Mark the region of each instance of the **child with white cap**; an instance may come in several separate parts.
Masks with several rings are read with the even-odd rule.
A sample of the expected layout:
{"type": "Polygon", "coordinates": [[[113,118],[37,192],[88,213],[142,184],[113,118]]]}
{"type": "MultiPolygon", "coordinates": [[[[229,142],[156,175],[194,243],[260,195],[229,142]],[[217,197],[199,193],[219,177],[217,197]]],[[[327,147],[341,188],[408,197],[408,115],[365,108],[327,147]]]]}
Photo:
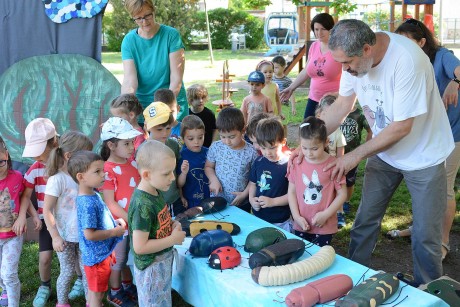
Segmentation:
{"type": "MultiPolygon", "coordinates": [[[[101,188],[104,197],[104,201],[115,219],[121,218],[127,223],[127,214],[132,193],[140,181],[140,176],[137,169],[137,165],[135,161],[131,159],[135,150],[134,141],[136,137],[143,134],[136,129],[125,119],[118,117],[111,117],[102,126],[101,138],[102,142],[101,155],[104,161],[105,182],[101,188]]],[[[136,287],[132,282],[132,275],[129,268],[126,265],[128,257],[129,245],[129,239],[127,229],[122,241],[115,246],[115,254],[116,262],[111,267],[110,284],[111,288],[108,293],[107,300],[121,306],[134,306],[137,301],[137,291],[136,287]]]]}
{"type": "MultiPolygon", "coordinates": [[[[25,137],[26,143],[22,156],[34,159],[35,161],[24,176],[25,189],[21,198],[21,206],[28,206],[33,191],[35,191],[38,208],[38,214],[43,223],[44,192],[46,187],[47,179],[45,175],[47,160],[52,149],[58,147],[58,136],[56,132],[55,127],[51,120],[46,118],[36,118],[29,123],[25,130],[25,137]]],[[[52,238],[44,222],[43,226],[40,230],[39,237],[39,272],[41,283],[33,302],[33,307],[41,307],[45,305],[49,298],[51,293],[51,263],[53,252],[52,238]]],[[[73,298],[84,295],[84,291],[81,279],[77,279],[69,295],[73,298]]],[[[76,270],[77,275],[81,278],[82,274],[77,265],[76,270]]],[[[25,228],[25,220],[21,229],[21,233],[25,228]]]]}

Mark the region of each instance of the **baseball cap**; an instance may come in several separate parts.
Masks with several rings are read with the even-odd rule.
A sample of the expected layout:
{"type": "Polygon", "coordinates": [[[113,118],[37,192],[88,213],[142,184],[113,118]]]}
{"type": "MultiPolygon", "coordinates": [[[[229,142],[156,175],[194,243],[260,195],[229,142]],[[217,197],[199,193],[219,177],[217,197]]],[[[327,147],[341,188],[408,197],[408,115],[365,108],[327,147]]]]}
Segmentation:
{"type": "Polygon", "coordinates": [[[36,118],[30,122],[27,126],[25,130],[25,138],[26,142],[22,157],[38,157],[45,151],[48,140],[56,136],[56,132],[55,127],[51,120],[46,118],[36,118]]]}
{"type": "Polygon", "coordinates": [[[171,113],[171,108],[170,110],[169,106],[162,102],[159,101],[151,103],[149,106],[147,106],[143,113],[145,120],[145,124],[148,130],[155,126],[163,124],[167,122],[170,117],[171,113]]]}
{"type": "Polygon", "coordinates": [[[104,141],[114,138],[120,139],[124,140],[134,138],[142,133],[134,128],[129,122],[122,118],[118,117],[111,117],[103,124],[102,129],[101,136],[101,140],[104,141]]]}
{"type": "Polygon", "coordinates": [[[265,83],[265,78],[262,72],[258,71],[254,71],[250,73],[248,77],[248,82],[252,82],[265,83]]]}

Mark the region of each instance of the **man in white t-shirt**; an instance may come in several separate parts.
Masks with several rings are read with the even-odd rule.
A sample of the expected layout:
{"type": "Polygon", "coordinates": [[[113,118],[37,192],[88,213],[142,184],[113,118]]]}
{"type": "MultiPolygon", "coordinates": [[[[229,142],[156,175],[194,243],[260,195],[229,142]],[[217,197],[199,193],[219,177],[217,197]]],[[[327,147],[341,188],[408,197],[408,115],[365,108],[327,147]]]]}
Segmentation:
{"type": "Polygon", "coordinates": [[[364,22],[356,20],[341,20],[330,32],[329,47],[335,60],[341,64],[344,71],[341,78],[339,97],[324,118],[328,128],[328,134],[335,130],[353,108],[356,96],[362,105],[364,113],[373,133],[373,138],[326,167],[333,168],[332,176],[339,178],[357,165],[362,160],[368,158],[367,162],[361,201],[351,233],[349,258],[364,265],[370,265],[372,252],[377,242],[382,220],[389,201],[403,178],[411,194],[413,215],[412,246],[414,269],[414,284],[426,283],[442,276],[441,247],[442,218],[446,207],[446,178],[444,162],[454,147],[453,139],[446,112],[437,87],[431,63],[420,47],[405,37],[396,34],[385,32],[374,33],[364,22]]]}

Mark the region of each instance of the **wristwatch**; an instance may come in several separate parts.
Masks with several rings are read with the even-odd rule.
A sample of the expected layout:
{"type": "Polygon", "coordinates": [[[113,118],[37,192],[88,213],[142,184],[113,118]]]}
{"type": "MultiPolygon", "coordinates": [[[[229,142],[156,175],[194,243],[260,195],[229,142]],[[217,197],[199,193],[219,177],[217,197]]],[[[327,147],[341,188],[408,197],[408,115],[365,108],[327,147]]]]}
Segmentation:
{"type": "Polygon", "coordinates": [[[451,80],[453,81],[460,85],[460,81],[457,77],[453,77],[455,78],[451,80]]]}

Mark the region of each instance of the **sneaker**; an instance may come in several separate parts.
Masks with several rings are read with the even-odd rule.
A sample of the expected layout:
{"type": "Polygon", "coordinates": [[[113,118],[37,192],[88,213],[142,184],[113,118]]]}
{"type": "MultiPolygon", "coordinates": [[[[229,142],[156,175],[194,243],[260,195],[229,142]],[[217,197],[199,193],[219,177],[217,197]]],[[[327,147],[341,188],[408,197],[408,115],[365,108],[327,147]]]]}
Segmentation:
{"type": "Polygon", "coordinates": [[[107,301],[112,305],[118,307],[134,307],[138,305],[130,299],[122,287],[118,292],[117,294],[113,295],[111,294],[110,289],[107,297],[107,301]]]}
{"type": "Polygon", "coordinates": [[[51,289],[48,287],[44,286],[40,286],[35,297],[33,301],[33,306],[36,307],[44,307],[49,298],[51,293],[51,289]]]}
{"type": "Polygon", "coordinates": [[[126,294],[132,301],[136,303],[138,302],[138,298],[137,289],[136,285],[132,284],[130,286],[124,289],[124,290],[126,294]]]}
{"type": "Polygon", "coordinates": [[[73,300],[79,297],[83,297],[85,294],[83,284],[81,279],[79,278],[77,278],[71,290],[68,295],[69,300],[73,300]]]}
{"type": "Polygon", "coordinates": [[[346,224],[344,213],[338,212],[337,215],[338,223],[338,227],[339,229],[343,228],[346,224]]]}
{"type": "Polygon", "coordinates": [[[344,202],[343,207],[343,209],[345,214],[349,214],[351,211],[351,206],[349,202],[344,202]]]}
{"type": "Polygon", "coordinates": [[[4,290],[1,292],[0,301],[0,306],[8,306],[8,297],[7,292],[8,291],[4,290]]]}

